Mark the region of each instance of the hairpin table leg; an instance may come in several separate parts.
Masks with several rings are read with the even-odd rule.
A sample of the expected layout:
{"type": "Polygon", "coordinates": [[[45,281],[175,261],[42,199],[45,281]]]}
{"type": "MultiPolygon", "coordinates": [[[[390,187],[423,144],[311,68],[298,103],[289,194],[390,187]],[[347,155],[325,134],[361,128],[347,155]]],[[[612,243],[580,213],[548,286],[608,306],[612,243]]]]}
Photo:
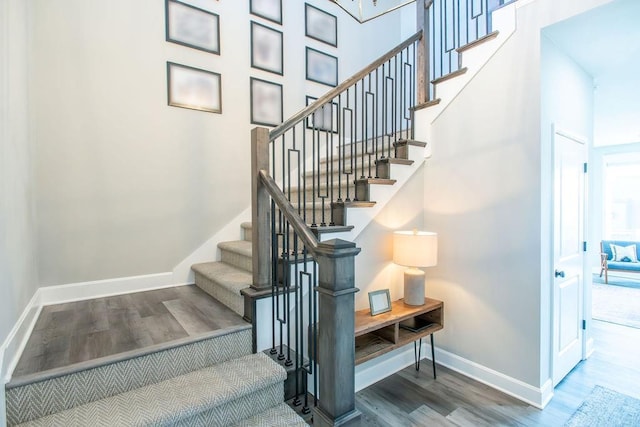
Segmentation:
{"type": "Polygon", "coordinates": [[[432,356],[433,376],[435,380],[436,378],[436,365],[435,360],[434,343],[434,339],[433,334],[430,335],[431,343],[431,352],[432,356]]]}
{"type": "Polygon", "coordinates": [[[418,344],[418,341],[414,341],[414,355],[415,367],[416,371],[419,371],[420,369],[421,349],[422,339],[421,337],[418,344]]]}

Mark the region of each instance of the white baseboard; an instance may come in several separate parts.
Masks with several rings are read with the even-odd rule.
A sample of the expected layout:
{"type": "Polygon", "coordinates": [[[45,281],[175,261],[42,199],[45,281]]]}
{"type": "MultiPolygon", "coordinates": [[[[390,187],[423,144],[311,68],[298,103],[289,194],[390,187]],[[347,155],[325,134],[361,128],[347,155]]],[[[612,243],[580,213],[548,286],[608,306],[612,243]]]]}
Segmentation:
{"type": "Polygon", "coordinates": [[[174,283],[172,272],[161,273],[93,281],[46,287],[39,288],[36,294],[40,306],[50,305],[83,300],[144,291],[181,285],[187,283],[174,283]]]}
{"type": "Polygon", "coordinates": [[[449,352],[440,349],[436,347],[436,362],[446,367],[516,398],[537,408],[542,409],[553,395],[553,388],[549,379],[541,388],[536,387],[474,362],[468,360],[449,352]]]}
{"type": "Polygon", "coordinates": [[[39,288],[26,307],[5,341],[0,347],[1,371],[1,377],[5,383],[9,381],[12,373],[21,355],[43,306],[131,293],[178,286],[185,283],[173,283],[173,272],[163,273],[93,281],[46,287],[39,288]]]}
{"type": "Polygon", "coordinates": [[[39,299],[38,293],[36,292],[25,308],[20,317],[10,332],[5,341],[0,348],[0,361],[1,377],[4,383],[8,382],[11,374],[25,346],[41,310],[41,305],[38,303],[39,299]]]}
{"type": "MultiPolygon", "coordinates": [[[[437,363],[516,398],[539,409],[543,409],[553,396],[553,388],[551,380],[546,381],[542,387],[537,388],[528,384],[436,347],[435,351],[437,363]]],[[[414,363],[414,352],[412,344],[364,363],[356,367],[355,388],[359,391],[397,372],[414,363]]],[[[429,344],[423,342],[422,354],[431,356],[431,348],[429,344]]],[[[432,358],[426,356],[422,359],[430,360],[432,358]]]]}

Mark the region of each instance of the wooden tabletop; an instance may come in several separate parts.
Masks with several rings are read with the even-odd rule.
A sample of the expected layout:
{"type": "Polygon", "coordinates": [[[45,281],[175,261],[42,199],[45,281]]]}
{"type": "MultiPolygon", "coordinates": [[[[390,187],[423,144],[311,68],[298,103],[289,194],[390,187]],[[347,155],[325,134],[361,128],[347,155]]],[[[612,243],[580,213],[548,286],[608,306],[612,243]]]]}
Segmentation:
{"type": "Polygon", "coordinates": [[[392,302],[392,310],[375,316],[371,316],[369,308],[357,311],[355,312],[355,336],[359,336],[381,328],[432,310],[442,307],[443,305],[442,301],[435,300],[430,298],[425,298],[425,304],[420,306],[413,306],[405,304],[403,299],[392,302]]]}

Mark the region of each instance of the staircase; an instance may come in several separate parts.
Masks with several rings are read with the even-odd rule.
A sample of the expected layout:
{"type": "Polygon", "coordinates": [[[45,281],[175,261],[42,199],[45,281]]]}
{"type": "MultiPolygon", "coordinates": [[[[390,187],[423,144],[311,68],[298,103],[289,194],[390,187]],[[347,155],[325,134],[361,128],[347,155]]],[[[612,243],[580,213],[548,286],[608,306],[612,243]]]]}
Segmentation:
{"type": "Polygon", "coordinates": [[[187,342],[173,342],[161,348],[150,348],[142,352],[131,352],[12,380],[6,387],[7,425],[12,426],[97,426],[132,425],[218,426],[307,425],[283,401],[286,371],[262,353],[252,354],[250,324],[220,330],[187,342]],[[284,424],[268,424],[276,420],[284,424]]]}
{"type": "Polygon", "coordinates": [[[322,397],[314,415],[314,422],[322,426],[356,418],[353,371],[350,360],[354,337],[349,335],[353,305],[353,258],[359,251],[352,242],[431,153],[431,145],[415,139],[429,140],[431,123],[514,30],[506,7],[494,15],[494,23],[501,23],[500,32],[491,32],[488,18],[485,34],[456,49],[457,68],[433,78],[428,87],[416,88],[416,56],[423,39],[421,31],[269,133],[258,128],[252,135],[253,152],[253,215],[262,221],[241,223],[242,240],[219,242],[220,260],[192,265],[196,286],[254,324],[226,328],[188,342],[174,342],[169,345],[34,376],[14,379],[5,387],[8,426],[166,425],[203,426],[305,426],[305,422],[284,402],[286,389],[299,396],[308,392],[307,376],[313,377],[313,395],[322,397]],[[337,135],[313,124],[313,115],[325,106],[335,104],[341,113],[337,135]],[[271,325],[259,325],[247,301],[271,297],[273,318],[271,325]],[[270,357],[255,350],[258,327],[272,334],[273,346],[270,357]],[[322,324],[328,333],[320,335],[315,325],[322,324]],[[394,106],[371,113],[379,104],[394,106]],[[269,210],[273,223],[264,223],[269,210]],[[415,91],[427,94],[416,98],[415,91]],[[318,363],[323,369],[318,379],[318,363]]]}

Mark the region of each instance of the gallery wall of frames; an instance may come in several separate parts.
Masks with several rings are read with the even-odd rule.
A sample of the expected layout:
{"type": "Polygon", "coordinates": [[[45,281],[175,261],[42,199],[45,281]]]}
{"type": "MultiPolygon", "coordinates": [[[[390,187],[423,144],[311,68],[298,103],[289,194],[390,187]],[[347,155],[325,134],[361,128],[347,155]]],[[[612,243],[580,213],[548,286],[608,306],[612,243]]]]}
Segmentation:
{"type": "MultiPolygon", "coordinates": [[[[251,68],[260,72],[251,73],[250,80],[249,119],[251,124],[273,127],[284,121],[284,101],[285,51],[283,21],[286,15],[282,0],[245,0],[249,2],[250,62],[251,68]]],[[[309,41],[305,47],[304,67],[286,71],[293,73],[304,71],[306,81],[327,87],[336,87],[339,81],[338,51],[338,17],[306,2],[303,16],[291,16],[286,19],[304,20],[305,39],[309,41]]],[[[178,0],[165,0],[165,19],[166,41],[214,55],[222,55],[220,33],[221,18],[219,14],[178,0]]],[[[223,114],[222,75],[214,70],[198,68],[190,65],[166,61],[168,105],[212,113],[223,114]]],[[[322,114],[326,116],[326,131],[333,131],[329,124],[333,111],[328,106],[322,114]]],[[[318,98],[306,95],[304,101],[306,105],[318,98]]]]}

